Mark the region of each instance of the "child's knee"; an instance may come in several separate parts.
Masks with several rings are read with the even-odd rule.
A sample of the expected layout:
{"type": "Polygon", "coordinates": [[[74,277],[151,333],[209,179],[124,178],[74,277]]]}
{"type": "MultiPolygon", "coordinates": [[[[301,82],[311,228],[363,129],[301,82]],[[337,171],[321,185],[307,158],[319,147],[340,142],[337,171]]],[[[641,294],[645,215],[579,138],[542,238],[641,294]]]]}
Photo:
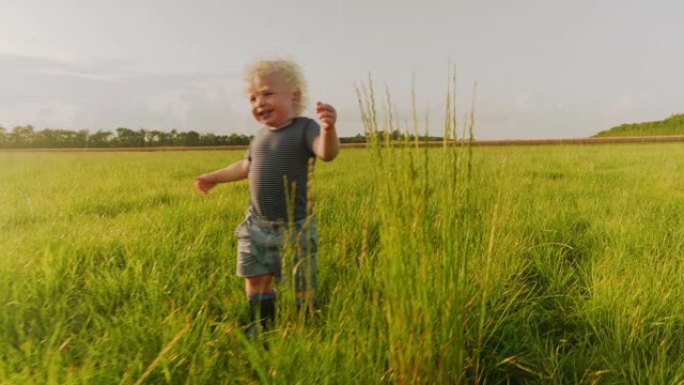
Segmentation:
{"type": "Polygon", "coordinates": [[[245,277],[245,286],[247,294],[262,293],[267,293],[272,291],[272,286],[273,274],[264,275],[245,277]]]}

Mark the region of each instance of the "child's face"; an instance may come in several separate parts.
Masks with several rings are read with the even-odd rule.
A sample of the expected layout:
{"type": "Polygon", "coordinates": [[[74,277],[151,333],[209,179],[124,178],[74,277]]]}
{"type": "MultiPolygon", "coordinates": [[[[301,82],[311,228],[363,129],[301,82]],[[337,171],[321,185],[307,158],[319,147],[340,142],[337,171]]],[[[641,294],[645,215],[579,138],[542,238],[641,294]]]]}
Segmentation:
{"type": "Polygon", "coordinates": [[[282,77],[278,74],[271,74],[266,76],[254,78],[248,86],[248,95],[250,102],[253,116],[261,124],[274,128],[279,128],[289,123],[292,119],[296,117],[295,106],[299,102],[300,92],[291,90],[282,77]]]}

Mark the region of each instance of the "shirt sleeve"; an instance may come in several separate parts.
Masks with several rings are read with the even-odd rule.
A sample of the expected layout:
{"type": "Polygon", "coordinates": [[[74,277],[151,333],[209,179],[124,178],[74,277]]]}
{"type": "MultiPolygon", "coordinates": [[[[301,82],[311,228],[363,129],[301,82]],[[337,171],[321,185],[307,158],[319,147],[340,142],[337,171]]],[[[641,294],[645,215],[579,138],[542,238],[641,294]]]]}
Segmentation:
{"type": "Polygon", "coordinates": [[[315,120],[309,119],[309,123],[305,126],[305,136],[307,148],[311,155],[316,156],[313,148],[313,143],[316,138],[320,135],[320,126],[315,120]]]}

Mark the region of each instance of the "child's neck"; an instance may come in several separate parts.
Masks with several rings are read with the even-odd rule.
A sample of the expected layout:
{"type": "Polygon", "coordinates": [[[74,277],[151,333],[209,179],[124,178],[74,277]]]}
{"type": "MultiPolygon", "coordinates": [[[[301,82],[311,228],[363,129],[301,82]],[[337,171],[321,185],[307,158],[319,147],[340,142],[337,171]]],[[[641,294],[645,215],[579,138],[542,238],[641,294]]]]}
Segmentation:
{"type": "Polygon", "coordinates": [[[275,127],[273,126],[268,126],[269,129],[274,131],[277,130],[281,129],[293,123],[295,117],[292,117],[284,122],[284,123],[280,125],[275,127]]]}

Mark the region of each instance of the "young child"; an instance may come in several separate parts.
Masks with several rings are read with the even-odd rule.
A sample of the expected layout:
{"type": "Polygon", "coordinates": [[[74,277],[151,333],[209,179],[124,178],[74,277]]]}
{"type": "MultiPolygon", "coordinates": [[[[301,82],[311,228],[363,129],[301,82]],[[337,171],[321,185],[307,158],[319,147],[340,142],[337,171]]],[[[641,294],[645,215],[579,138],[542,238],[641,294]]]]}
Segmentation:
{"type": "Polygon", "coordinates": [[[248,299],[252,329],[258,322],[265,330],[275,319],[275,294],[272,281],[280,279],[282,261],[281,252],[284,242],[292,242],[295,250],[295,286],[297,302],[311,300],[316,283],[315,256],[317,246],[315,224],[307,215],[307,187],[309,175],[309,165],[316,157],[324,161],[331,161],[338,155],[340,144],[335,128],[336,112],[332,106],[319,101],[315,107],[319,123],[300,115],[305,107],[306,85],[299,66],[291,60],[259,60],[247,66],[244,75],[253,117],[263,126],[251,141],[245,158],[219,170],[198,176],[195,180],[196,187],[205,194],[217,184],[249,178],[250,201],[246,218],[238,227],[235,233],[238,242],[237,275],[245,278],[245,288],[248,299]],[[287,236],[284,231],[293,219],[298,236],[287,236]]]}

